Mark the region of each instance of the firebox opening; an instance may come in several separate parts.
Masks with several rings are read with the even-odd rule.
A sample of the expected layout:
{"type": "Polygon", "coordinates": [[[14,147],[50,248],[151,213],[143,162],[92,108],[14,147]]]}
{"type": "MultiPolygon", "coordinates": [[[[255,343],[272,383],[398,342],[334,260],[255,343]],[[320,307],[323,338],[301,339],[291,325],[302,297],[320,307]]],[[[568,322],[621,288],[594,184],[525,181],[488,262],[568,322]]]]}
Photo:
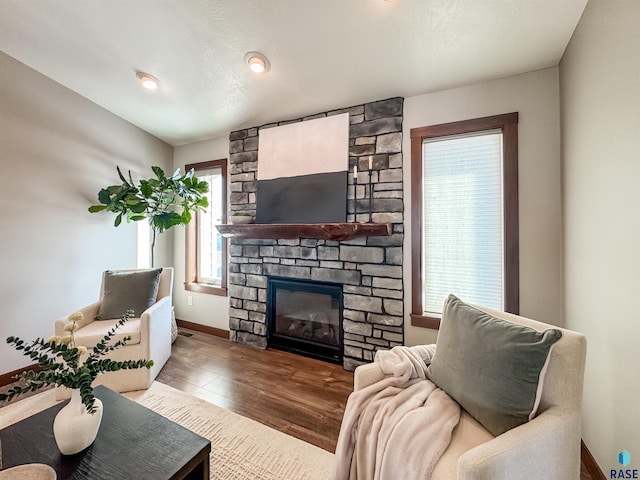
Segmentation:
{"type": "Polygon", "coordinates": [[[268,334],[268,347],[283,350],[335,363],[342,364],[343,339],[342,330],[342,313],[343,309],[342,286],[337,284],[276,278],[270,277],[268,283],[267,312],[268,334]]]}

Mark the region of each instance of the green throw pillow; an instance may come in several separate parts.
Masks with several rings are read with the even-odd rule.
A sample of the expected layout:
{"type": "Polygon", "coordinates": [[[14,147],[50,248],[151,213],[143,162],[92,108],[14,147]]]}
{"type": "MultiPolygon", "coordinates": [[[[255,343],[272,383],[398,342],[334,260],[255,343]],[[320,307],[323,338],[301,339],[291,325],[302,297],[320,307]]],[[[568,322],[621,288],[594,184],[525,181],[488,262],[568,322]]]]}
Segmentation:
{"type": "Polygon", "coordinates": [[[434,358],[427,371],[428,377],[446,392],[491,433],[497,436],[532,419],[538,404],[538,387],[551,347],[562,337],[562,331],[555,329],[539,332],[529,327],[512,323],[495,317],[466,304],[451,294],[445,302],[434,358]]]}
{"type": "Polygon", "coordinates": [[[105,271],[103,281],[103,296],[101,305],[96,320],[102,320],[120,318],[129,310],[134,310],[134,317],[138,317],[148,308],[155,303],[158,290],[159,280],[162,268],[155,269],[130,271],[105,271]]]}

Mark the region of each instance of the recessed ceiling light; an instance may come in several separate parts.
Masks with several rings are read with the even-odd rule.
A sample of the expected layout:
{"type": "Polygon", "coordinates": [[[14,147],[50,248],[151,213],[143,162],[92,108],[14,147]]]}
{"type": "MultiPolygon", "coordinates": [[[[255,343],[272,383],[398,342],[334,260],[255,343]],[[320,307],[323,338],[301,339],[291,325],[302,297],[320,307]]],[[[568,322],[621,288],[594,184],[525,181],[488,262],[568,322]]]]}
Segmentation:
{"type": "Polygon", "coordinates": [[[250,70],[256,73],[267,73],[270,69],[270,63],[266,56],[258,52],[252,51],[246,53],[244,57],[245,62],[250,70]]]}
{"type": "Polygon", "coordinates": [[[136,76],[143,87],[150,90],[155,90],[159,88],[160,82],[153,76],[147,73],[141,72],[136,72],[136,76]]]}

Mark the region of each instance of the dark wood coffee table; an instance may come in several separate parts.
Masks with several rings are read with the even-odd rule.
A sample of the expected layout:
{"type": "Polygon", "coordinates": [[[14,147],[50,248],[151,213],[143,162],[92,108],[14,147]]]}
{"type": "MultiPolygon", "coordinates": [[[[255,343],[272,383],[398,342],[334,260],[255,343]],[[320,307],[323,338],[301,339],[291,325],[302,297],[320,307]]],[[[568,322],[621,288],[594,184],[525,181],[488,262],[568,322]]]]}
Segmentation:
{"type": "Polygon", "coordinates": [[[58,480],[75,479],[108,480],[135,480],[188,479],[209,480],[209,455],[211,448],[210,441],[103,386],[97,386],[94,391],[97,397],[102,400],[104,407],[103,417],[96,440],[89,448],[75,455],[62,456],[55,443],[52,426],[55,415],[67,402],[58,404],[21,421],[0,431],[2,454],[2,468],[28,463],[45,463],[56,469],[58,480]]]}

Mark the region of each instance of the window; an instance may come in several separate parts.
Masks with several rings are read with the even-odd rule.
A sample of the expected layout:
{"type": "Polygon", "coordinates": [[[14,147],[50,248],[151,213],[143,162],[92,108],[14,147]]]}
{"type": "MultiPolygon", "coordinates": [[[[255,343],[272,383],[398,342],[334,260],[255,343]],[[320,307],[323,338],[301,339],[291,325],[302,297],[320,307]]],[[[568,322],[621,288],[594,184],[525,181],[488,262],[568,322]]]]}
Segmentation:
{"type": "Polygon", "coordinates": [[[411,129],[412,230],[412,325],[434,328],[439,326],[443,302],[449,293],[459,296],[465,301],[500,310],[519,313],[517,131],[518,113],[512,113],[454,123],[411,129]]]}
{"type": "Polygon", "coordinates": [[[188,165],[184,166],[186,171],[194,169],[198,178],[209,182],[209,191],[208,195],[209,207],[204,211],[198,211],[188,226],[186,234],[186,260],[187,258],[185,290],[218,295],[226,295],[227,241],[217,231],[214,225],[226,223],[226,188],[227,176],[226,159],[188,165]]]}

